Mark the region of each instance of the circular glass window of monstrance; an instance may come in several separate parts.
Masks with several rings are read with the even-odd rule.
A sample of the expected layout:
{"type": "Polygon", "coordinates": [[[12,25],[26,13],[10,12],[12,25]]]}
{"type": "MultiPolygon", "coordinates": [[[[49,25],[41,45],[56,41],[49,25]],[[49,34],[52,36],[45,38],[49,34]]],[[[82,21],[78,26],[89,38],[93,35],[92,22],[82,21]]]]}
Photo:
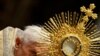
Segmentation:
{"type": "Polygon", "coordinates": [[[63,40],[61,48],[62,48],[62,51],[65,56],[72,56],[70,55],[74,56],[78,56],[79,52],[80,54],[81,48],[81,44],[79,40],[77,40],[79,39],[73,36],[68,36],[70,37],[67,37],[63,40]]]}

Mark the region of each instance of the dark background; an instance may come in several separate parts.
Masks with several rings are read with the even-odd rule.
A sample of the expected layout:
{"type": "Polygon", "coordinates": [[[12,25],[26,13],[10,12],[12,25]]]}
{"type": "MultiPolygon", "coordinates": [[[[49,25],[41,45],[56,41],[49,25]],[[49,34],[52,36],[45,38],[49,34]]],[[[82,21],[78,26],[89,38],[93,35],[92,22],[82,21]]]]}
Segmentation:
{"type": "MultiPolygon", "coordinates": [[[[8,26],[18,27],[22,29],[26,26],[28,25],[37,24],[35,25],[40,24],[41,24],[41,25],[51,17],[55,15],[55,13],[59,13],[63,11],[63,12],[67,12],[68,10],[71,11],[75,11],[80,12],[80,7],[84,5],[88,7],[90,3],[95,3],[96,7],[97,8],[93,11],[95,12],[99,15],[100,9],[99,4],[99,0],[0,0],[0,30],[8,26]]],[[[97,22],[98,25],[100,21],[100,20],[95,21],[97,22]]],[[[98,17],[99,19],[100,17],[98,17]]]]}

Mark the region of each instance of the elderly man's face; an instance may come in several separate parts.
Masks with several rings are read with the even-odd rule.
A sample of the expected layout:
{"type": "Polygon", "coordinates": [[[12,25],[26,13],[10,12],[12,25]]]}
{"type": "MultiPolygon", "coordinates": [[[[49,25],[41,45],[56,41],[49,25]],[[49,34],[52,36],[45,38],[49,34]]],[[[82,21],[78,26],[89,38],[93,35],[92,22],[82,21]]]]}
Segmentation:
{"type": "Polygon", "coordinates": [[[40,43],[32,42],[28,43],[24,43],[24,44],[20,42],[22,41],[18,40],[17,41],[17,45],[15,49],[14,50],[14,56],[45,56],[44,53],[46,53],[47,49],[48,51],[47,45],[41,43],[40,45],[40,43]],[[21,43],[21,44],[20,45],[20,43],[21,43]]]}

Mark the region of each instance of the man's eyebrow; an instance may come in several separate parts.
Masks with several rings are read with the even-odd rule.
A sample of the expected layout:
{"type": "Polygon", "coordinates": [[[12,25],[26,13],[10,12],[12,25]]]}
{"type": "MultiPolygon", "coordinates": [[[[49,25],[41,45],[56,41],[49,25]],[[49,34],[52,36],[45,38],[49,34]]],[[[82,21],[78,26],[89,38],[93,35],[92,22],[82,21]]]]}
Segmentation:
{"type": "Polygon", "coordinates": [[[36,50],[31,50],[33,49],[29,50],[29,51],[32,55],[36,56],[37,54],[36,50]]]}

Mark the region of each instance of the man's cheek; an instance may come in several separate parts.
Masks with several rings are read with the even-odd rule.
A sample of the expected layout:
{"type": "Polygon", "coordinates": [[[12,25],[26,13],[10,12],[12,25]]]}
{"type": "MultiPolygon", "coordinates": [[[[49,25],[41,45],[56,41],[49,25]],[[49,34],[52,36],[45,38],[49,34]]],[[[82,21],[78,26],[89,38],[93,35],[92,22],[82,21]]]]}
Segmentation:
{"type": "Polygon", "coordinates": [[[24,52],[21,50],[15,50],[14,53],[15,56],[23,56],[24,52]]]}
{"type": "Polygon", "coordinates": [[[26,56],[28,54],[27,47],[25,50],[22,46],[21,48],[18,48],[14,50],[14,55],[17,56],[26,56]]]}

